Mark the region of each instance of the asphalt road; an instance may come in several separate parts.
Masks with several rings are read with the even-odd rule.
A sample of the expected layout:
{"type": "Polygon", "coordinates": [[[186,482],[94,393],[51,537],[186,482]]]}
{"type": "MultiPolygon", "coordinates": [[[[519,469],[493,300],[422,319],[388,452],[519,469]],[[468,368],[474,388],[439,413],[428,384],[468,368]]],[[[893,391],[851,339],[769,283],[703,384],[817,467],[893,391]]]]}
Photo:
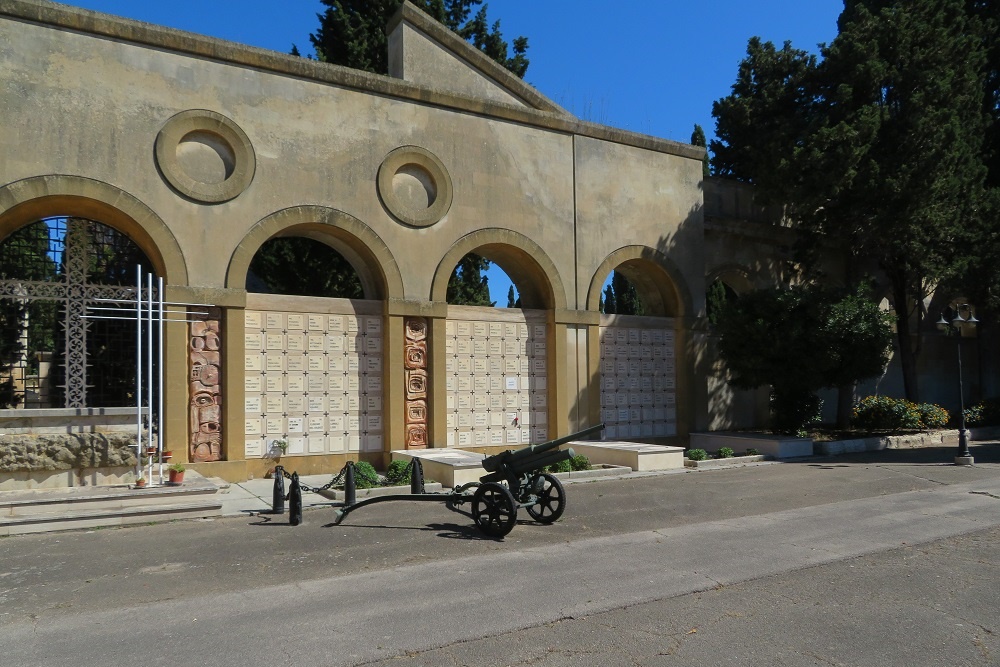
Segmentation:
{"type": "Polygon", "coordinates": [[[0,539],[0,665],[103,665],[147,664],[474,665],[1000,665],[996,609],[1000,607],[1000,445],[975,445],[976,467],[949,466],[951,449],[890,451],[812,461],[569,485],[565,519],[549,527],[522,521],[504,541],[483,539],[466,515],[437,504],[385,503],[360,510],[335,527],[332,509],[309,510],[302,526],[254,517],[0,539]]]}

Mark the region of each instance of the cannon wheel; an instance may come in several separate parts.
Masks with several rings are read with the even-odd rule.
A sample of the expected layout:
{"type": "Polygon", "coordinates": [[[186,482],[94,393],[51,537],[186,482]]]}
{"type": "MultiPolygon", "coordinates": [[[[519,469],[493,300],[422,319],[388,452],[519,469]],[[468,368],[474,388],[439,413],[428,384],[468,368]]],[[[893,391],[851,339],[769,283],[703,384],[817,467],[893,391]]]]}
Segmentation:
{"type": "Polygon", "coordinates": [[[528,514],[535,520],[541,523],[549,524],[554,522],[560,518],[565,508],[566,495],[560,480],[550,473],[543,473],[534,477],[531,481],[530,487],[537,497],[537,503],[526,507],[528,514]]]}
{"type": "Polygon", "coordinates": [[[510,533],[516,522],[517,507],[513,496],[505,486],[494,482],[489,482],[480,485],[475,491],[472,502],[472,515],[476,524],[483,533],[493,537],[503,537],[510,533]]]}

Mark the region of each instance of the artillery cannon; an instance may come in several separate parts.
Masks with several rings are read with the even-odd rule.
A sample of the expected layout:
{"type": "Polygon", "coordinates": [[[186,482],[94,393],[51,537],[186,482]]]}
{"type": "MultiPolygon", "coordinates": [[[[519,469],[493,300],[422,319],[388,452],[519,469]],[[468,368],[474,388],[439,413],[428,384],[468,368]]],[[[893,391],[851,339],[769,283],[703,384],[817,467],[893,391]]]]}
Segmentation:
{"type": "Polygon", "coordinates": [[[414,458],[414,480],[419,475],[421,483],[411,485],[412,493],[377,496],[354,502],[353,488],[345,490],[346,501],[343,507],[338,510],[334,524],[338,524],[351,512],[366,505],[390,501],[421,501],[444,502],[451,508],[471,501],[472,518],[481,531],[492,537],[503,537],[511,531],[516,523],[518,509],[523,507],[534,520],[547,524],[555,522],[564,513],[566,497],[562,484],[554,475],[540,471],[545,467],[574,457],[573,449],[557,450],[559,446],[602,430],[604,425],[600,424],[567,436],[514,451],[509,450],[484,458],[482,464],[487,473],[479,481],[459,486],[448,493],[422,493],[422,472],[418,459],[414,458]]]}

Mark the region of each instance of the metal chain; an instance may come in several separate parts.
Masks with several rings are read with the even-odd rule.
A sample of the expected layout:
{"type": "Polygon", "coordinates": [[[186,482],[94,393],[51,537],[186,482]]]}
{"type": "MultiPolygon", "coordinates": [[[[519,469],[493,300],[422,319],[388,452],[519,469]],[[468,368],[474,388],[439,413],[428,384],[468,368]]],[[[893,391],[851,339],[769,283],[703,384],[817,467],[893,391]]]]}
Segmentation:
{"type": "MultiPolygon", "coordinates": [[[[302,491],[317,493],[321,491],[325,491],[335,486],[342,485],[346,478],[347,465],[345,464],[341,471],[326,484],[319,487],[311,487],[299,481],[299,486],[302,491]]],[[[376,473],[379,487],[384,487],[391,486],[387,478],[376,473]]],[[[413,459],[411,459],[404,470],[404,476],[409,477],[412,473],[413,459]]],[[[291,480],[292,474],[282,468],[284,478],[291,480]]]]}

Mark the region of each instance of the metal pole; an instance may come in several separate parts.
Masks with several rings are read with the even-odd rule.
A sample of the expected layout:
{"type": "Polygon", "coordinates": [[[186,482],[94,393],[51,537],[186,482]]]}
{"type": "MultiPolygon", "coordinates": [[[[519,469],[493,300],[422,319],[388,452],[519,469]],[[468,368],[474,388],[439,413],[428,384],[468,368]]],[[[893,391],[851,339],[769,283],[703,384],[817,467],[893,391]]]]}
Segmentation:
{"type": "Polygon", "coordinates": [[[163,440],[163,423],[164,419],[163,415],[164,399],[164,367],[163,363],[164,353],[164,285],[163,278],[159,276],[158,281],[157,293],[159,308],[158,333],[158,340],[159,344],[158,353],[158,393],[157,416],[157,433],[159,448],[161,455],[161,469],[160,473],[162,482],[162,453],[164,449],[163,440]]]}
{"type": "Polygon", "coordinates": [[[137,423],[137,473],[140,477],[143,473],[144,463],[143,459],[144,453],[142,433],[142,342],[141,329],[142,310],[141,289],[142,284],[141,275],[141,266],[137,264],[136,269],[136,324],[137,328],[136,377],[137,423]]]}
{"type": "Polygon", "coordinates": [[[959,328],[957,343],[958,357],[958,379],[960,406],[960,429],[958,450],[956,456],[962,458],[966,458],[971,456],[969,451],[965,420],[964,411],[964,391],[962,374],[961,331],[959,328]]]}
{"type": "MultiPolygon", "coordinates": [[[[147,359],[148,407],[147,411],[150,434],[150,447],[154,447],[152,438],[153,428],[152,412],[154,403],[153,382],[153,328],[152,273],[146,272],[147,292],[147,359]]],[[[158,483],[162,484],[162,459],[160,455],[159,438],[158,435],[155,446],[156,452],[150,460],[150,476],[152,476],[152,465],[154,458],[158,464],[158,483]]]]}

